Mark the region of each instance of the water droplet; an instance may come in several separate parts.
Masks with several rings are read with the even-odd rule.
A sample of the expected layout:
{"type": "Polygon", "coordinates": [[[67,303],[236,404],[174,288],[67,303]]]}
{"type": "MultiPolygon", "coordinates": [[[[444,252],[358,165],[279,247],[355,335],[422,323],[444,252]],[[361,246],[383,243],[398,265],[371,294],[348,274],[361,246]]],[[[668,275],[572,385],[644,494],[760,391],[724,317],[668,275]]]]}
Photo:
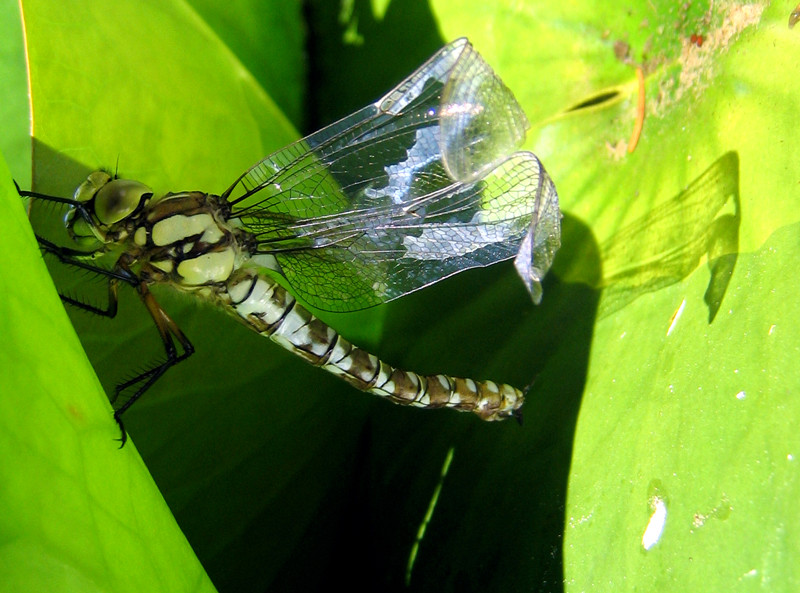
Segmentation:
{"type": "Polygon", "coordinates": [[[650,550],[660,539],[665,526],[667,515],[667,509],[665,501],[661,498],[655,497],[652,502],[653,508],[653,512],[642,537],[642,545],[645,550],[650,550]]]}
{"type": "Polygon", "coordinates": [[[684,298],[678,308],[673,315],[670,321],[670,324],[667,331],[666,335],[669,336],[673,330],[678,321],[682,315],[685,308],[686,303],[686,299],[684,298]]]}
{"type": "Polygon", "coordinates": [[[668,498],[662,482],[658,479],[653,479],[648,486],[648,509],[650,516],[648,523],[642,536],[642,546],[647,551],[657,544],[661,537],[665,526],[667,515],[667,506],[668,498]]]}

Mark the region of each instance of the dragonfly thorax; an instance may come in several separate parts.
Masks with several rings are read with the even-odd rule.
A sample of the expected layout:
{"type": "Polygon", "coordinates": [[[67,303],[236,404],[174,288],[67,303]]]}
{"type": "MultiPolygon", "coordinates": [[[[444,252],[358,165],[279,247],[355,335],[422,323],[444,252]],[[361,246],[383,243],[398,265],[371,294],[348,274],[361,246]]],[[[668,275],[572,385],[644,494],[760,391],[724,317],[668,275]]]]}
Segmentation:
{"type": "Polygon", "coordinates": [[[125,266],[136,268],[141,279],[148,283],[166,283],[183,290],[224,298],[227,281],[254,249],[252,235],[228,220],[230,212],[226,201],[218,196],[197,191],[170,193],[155,199],[150,188],[136,181],[112,178],[105,172],[99,171],[92,174],[75,192],[75,206],[67,221],[69,232],[78,243],[104,242],[103,250],[121,250],[125,266]]]}
{"type": "Polygon", "coordinates": [[[195,291],[204,287],[216,287],[219,294],[225,292],[224,286],[231,275],[250,255],[251,235],[228,222],[226,204],[217,196],[200,192],[183,192],[167,195],[146,207],[142,215],[136,219],[136,227],[129,230],[130,236],[126,242],[128,252],[133,254],[141,263],[143,276],[156,282],[167,282],[183,290],[195,291]]]}

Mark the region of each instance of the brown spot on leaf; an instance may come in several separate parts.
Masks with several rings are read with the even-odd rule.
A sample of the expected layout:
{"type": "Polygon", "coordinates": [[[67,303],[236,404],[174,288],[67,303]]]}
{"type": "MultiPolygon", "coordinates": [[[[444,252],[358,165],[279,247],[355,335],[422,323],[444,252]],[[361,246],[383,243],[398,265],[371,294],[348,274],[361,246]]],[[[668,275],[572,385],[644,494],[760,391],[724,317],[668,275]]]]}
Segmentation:
{"type": "Polygon", "coordinates": [[[628,43],[620,40],[616,40],[613,47],[616,59],[624,63],[628,63],[630,60],[631,47],[628,43]]]}
{"type": "MultiPolygon", "coordinates": [[[[682,40],[681,53],[678,60],[682,67],[676,83],[673,79],[666,79],[660,86],[657,100],[648,103],[650,113],[657,117],[663,115],[666,110],[689,93],[698,98],[711,83],[715,74],[714,67],[718,60],[719,54],[726,52],[742,31],[759,23],[764,7],[758,3],[744,4],[730,2],[717,3],[717,14],[721,16],[717,26],[710,25],[706,33],[701,36],[696,34],[682,40]]],[[[706,21],[711,21],[711,16],[707,15],[706,21]]]]}

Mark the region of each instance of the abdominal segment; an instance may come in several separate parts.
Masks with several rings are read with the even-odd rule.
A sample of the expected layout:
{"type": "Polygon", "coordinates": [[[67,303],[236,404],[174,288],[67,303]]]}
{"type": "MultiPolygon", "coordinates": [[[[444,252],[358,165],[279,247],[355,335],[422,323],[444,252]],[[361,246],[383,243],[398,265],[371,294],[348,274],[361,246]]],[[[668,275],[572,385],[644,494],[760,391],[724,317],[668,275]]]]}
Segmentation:
{"type": "Polygon", "coordinates": [[[442,374],[426,376],[395,368],[372,354],[352,344],[298,303],[285,289],[272,279],[254,270],[243,269],[234,274],[228,282],[229,305],[248,326],[314,365],[319,366],[361,390],[387,398],[395,403],[425,408],[447,407],[459,410],[473,412],[485,420],[496,420],[516,415],[523,402],[523,393],[514,387],[489,381],[477,381],[466,378],[457,378],[442,374]]]}

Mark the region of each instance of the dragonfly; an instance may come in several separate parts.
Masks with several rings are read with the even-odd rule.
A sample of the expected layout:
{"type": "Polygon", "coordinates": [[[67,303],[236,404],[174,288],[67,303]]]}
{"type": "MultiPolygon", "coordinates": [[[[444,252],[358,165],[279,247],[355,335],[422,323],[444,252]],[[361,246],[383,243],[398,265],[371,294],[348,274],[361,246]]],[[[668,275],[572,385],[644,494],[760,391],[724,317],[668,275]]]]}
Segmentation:
{"type": "Polygon", "coordinates": [[[133,286],[151,316],[166,353],[165,359],[115,387],[111,399],[123,446],[128,438],[121,416],[172,366],[193,355],[193,344],[154,297],[149,287],[160,283],[223,308],[242,323],[311,363],[359,388],[403,405],[471,411],[488,421],[520,416],[524,392],[508,384],[401,370],[346,340],[296,300],[324,311],[349,312],[391,301],[465,270],[511,259],[536,304],[542,299],[541,283],[560,244],[560,214],[556,189],[539,159],[531,152],[517,151],[530,124],[513,94],[465,38],[446,45],[406,79],[374,103],[262,159],[219,195],[191,190],[157,195],[145,184],[100,171],[92,172],[69,199],[20,190],[22,196],[67,205],[66,228],[75,246],[58,245],[37,234],[40,249],[64,263],[102,276],[108,280],[108,303],[102,307],[62,294],[62,301],[108,318],[116,316],[119,285],[133,286]],[[112,267],[98,266],[97,257],[111,253],[116,259],[112,267]]]}

